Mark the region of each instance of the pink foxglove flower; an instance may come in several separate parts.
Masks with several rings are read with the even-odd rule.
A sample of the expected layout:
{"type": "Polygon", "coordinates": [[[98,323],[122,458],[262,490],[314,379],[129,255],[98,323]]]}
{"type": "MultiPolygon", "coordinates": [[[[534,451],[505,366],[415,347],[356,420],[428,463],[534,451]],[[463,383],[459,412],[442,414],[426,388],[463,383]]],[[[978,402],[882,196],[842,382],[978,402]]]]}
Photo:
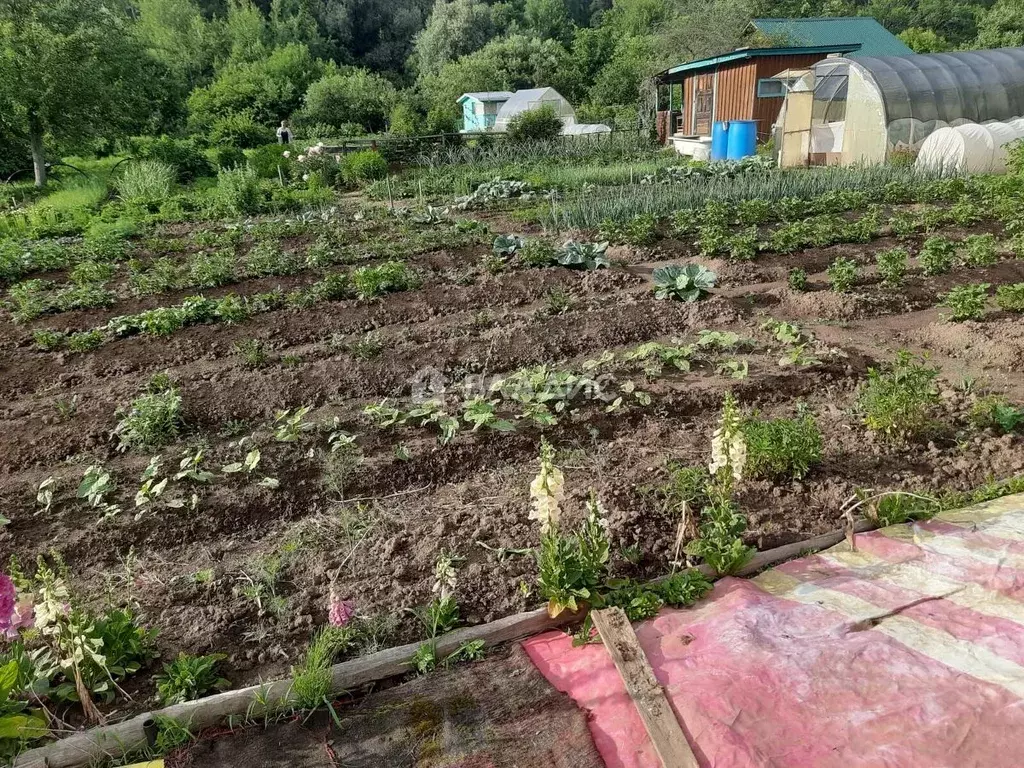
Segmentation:
{"type": "Polygon", "coordinates": [[[10,625],[4,632],[7,639],[12,640],[17,639],[20,630],[25,629],[31,629],[34,625],[34,604],[31,596],[22,596],[16,605],[12,615],[10,625]]]}
{"type": "Polygon", "coordinates": [[[0,572],[0,630],[5,632],[12,626],[12,620],[16,610],[16,589],[14,584],[10,577],[0,572]]]}
{"type": "Polygon", "coordinates": [[[332,626],[339,627],[343,627],[349,624],[355,613],[355,602],[350,600],[343,600],[332,590],[329,609],[329,622],[332,626]]]}

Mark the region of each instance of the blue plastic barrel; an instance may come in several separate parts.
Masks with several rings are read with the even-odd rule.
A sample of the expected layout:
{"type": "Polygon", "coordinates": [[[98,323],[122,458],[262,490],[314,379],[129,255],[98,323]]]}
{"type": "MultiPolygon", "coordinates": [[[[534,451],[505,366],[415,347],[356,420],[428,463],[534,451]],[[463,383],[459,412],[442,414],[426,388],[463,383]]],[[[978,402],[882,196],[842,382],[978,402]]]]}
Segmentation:
{"type": "Polygon", "coordinates": [[[730,121],[727,132],[727,149],[726,156],[728,160],[737,160],[756,154],[757,120],[735,120],[730,121]]]}
{"type": "Polygon", "coordinates": [[[729,139],[729,122],[719,121],[712,124],[712,136],[710,156],[711,161],[722,161],[727,158],[729,139]]]}

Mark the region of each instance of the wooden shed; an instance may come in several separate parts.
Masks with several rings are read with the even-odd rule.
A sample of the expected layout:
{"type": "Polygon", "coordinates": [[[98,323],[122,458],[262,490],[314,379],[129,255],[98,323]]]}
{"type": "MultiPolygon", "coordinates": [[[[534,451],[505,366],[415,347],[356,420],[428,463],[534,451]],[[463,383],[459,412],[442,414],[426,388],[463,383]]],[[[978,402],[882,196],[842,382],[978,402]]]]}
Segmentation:
{"type": "MultiPolygon", "coordinates": [[[[774,77],[788,70],[805,70],[824,58],[849,54],[859,49],[859,42],[819,46],[754,48],[742,48],[722,55],[678,65],[659,74],[655,79],[658,84],[668,86],[668,118],[672,121],[671,132],[666,136],[710,136],[712,122],[734,120],[758,120],[757,137],[762,140],[767,138],[782,106],[787,90],[787,80],[774,77]]],[[[666,107],[661,102],[659,111],[666,107]]]]}

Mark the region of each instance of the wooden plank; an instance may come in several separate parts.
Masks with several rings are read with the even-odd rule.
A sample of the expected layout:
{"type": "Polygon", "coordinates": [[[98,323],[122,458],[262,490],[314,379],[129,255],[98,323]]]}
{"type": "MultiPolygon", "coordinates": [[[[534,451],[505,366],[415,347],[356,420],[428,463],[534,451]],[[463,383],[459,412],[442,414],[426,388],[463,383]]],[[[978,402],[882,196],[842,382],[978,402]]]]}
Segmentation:
{"type": "Polygon", "coordinates": [[[697,761],[669,702],[657,680],[633,629],[621,607],[592,611],[593,621],[642,719],[664,768],[698,768],[697,761]]]}

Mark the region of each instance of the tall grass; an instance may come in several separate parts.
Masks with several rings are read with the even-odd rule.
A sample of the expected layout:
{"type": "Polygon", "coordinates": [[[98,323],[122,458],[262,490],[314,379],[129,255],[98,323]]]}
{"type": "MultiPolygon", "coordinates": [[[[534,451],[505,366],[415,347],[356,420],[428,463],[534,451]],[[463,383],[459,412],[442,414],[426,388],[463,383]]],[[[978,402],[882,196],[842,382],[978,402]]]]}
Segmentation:
{"type": "Polygon", "coordinates": [[[701,207],[709,200],[733,202],[752,199],[760,199],[775,202],[783,198],[809,199],[828,192],[857,190],[879,195],[888,183],[897,182],[912,185],[936,178],[936,174],[923,173],[907,167],[878,166],[845,168],[838,167],[779,170],[766,173],[748,173],[730,177],[700,177],[684,183],[643,185],[633,184],[577,192],[552,208],[544,223],[553,229],[592,228],[605,220],[626,221],[643,214],[665,216],[681,209],[701,207]]]}
{"type": "Polygon", "coordinates": [[[103,180],[93,177],[74,176],[67,179],[59,188],[40,199],[36,205],[46,206],[58,212],[62,212],[86,208],[97,208],[107,197],[107,185],[103,180]]]}
{"type": "Polygon", "coordinates": [[[144,160],[125,164],[117,179],[116,185],[120,198],[127,203],[147,205],[161,203],[170,196],[177,174],[176,169],[168,164],[155,161],[144,160]]]}

